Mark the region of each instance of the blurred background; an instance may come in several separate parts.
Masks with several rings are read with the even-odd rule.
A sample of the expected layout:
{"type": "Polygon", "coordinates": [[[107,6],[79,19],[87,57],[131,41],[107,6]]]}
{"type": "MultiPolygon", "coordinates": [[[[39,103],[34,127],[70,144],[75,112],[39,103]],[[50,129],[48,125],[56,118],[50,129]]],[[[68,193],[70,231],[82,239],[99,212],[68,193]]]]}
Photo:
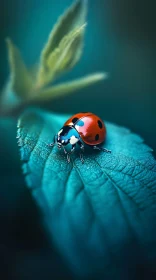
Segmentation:
{"type": "MultiPolygon", "coordinates": [[[[70,114],[82,111],[91,111],[99,115],[106,120],[128,128],[143,137],[146,144],[156,151],[156,44],[156,31],[155,2],[151,0],[129,0],[125,1],[105,0],[89,0],[88,11],[88,22],[83,55],[81,60],[74,70],[64,76],[61,81],[77,78],[93,72],[103,71],[109,73],[109,79],[86,89],[64,98],[56,100],[47,107],[53,111],[70,114]]],[[[0,141],[0,151],[3,161],[0,167],[1,185],[6,186],[0,189],[1,200],[0,207],[0,219],[1,225],[0,240],[0,255],[4,261],[0,263],[0,274],[11,279],[36,279],[36,274],[39,268],[39,275],[37,279],[42,279],[42,272],[46,280],[53,276],[50,258],[53,258],[53,265],[56,269],[60,261],[55,251],[53,256],[46,248],[46,239],[37,222],[37,211],[34,206],[30,195],[24,184],[24,180],[20,172],[20,163],[17,159],[17,149],[14,150],[15,156],[10,156],[12,148],[7,140],[7,131],[12,129],[13,141],[15,143],[16,127],[8,120],[6,129],[6,122],[1,124],[0,141]],[[31,275],[29,275],[29,270],[24,269],[32,266],[31,275]],[[8,183],[14,175],[13,184],[8,183]],[[28,200],[31,207],[27,208],[28,200]],[[46,278],[45,271],[49,271],[46,278]],[[21,207],[21,196],[23,198],[21,207]],[[31,260],[29,255],[31,250],[31,260]]],[[[30,66],[37,62],[41,51],[53,26],[58,18],[73,1],[69,0],[25,0],[0,0],[0,88],[3,87],[9,74],[5,38],[9,36],[20,49],[26,64],[30,66]]],[[[62,262],[63,272],[70,280],[70,274],[62,262]]],[[[60,267],[57,271],[57,277],[62,277],[60,267]]]]}
{"type": "MultiPolygon", "coordinates": [[[[108,1],[104,0],[89,0],[88,23],[85,40],[85,44],[83,56],[81,60],[74,70],[66,75],[62,80],[66,80],[82,76],[89,73],[97,71],[107,71],[110,75],[108,80],[84,90],[70,96],[70,107],[69,101],[66,97],[55,101],[50,106],[53,111],[68,113],[73,113],[81,111],[92,111],[100,115],[103,119],[128,127],[133,131],[139,134],[144,138],[146,143],[154,149],[156,149],[156,70],[155,61],[156,63],[156,37],[155,28],[156,24],[155,9],[155,4],[153,0],[146,1],[136,0],[118,1],[112,0],[108,1]]],[[[0,72],[0,86],[2,87],[5,82],[9,72],[8,68],[6,46],[4,41],[7,36],[11,37],[15,44],[20,48],[26,63],[30,66],[38,61],[40,52],[46,41],[50,31],[57,19],[62,13],[72,2],[72,0],[47,0],[43,1],[39,0],[28,0],[24,1],[18,0],[2,0],[0,3],[0,59],[1,63],[0,72]]]]}

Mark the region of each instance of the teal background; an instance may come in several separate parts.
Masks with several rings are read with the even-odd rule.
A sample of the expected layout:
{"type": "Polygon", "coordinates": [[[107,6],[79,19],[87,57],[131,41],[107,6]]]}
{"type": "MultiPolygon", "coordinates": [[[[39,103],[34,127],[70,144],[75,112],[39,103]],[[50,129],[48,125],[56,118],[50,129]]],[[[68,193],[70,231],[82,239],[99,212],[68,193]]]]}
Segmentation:
{"type": "MultiPolygon", "coordinates": [[[[124,1],[89,0],[88,23],[85,41],[85,46],[83,56],[80,62],[73,71],[67,74],[62,80],[79,77],[92,72],[99,71],[105,71],[110,73],[110,79],[73,95],[68,98],[63,98],[52,103],[50,107],[54,111],[72,113],[89,110],[99,114],[104,119],[128,127],[135,132],[139,134],[144,138],[146,143],[155,149],[156,147],[156,134],[155,130],[156,124],[156,115],[155,111],[156,103],[156,70],[155,66],[156,56],[155,50],[156,44],[155,28],[156,24],[154,1],[124,1]]],[[[0,22],[1,26],[0,33],[1,62],[0,73],[0,85],[2,86],[7,78],[8,72],[7,56],[4,39],[9,35],[21,50],[26,63],[30,66],[37,61],[41,50],[45,43],[52,27],[55,23],[58,17],[72,2],[71,0],[43,1],[27,0],[26,2],[20,1],[7,1],[0,2],[0,22]]]]}
{"type": "MultiPolygon", "coordinates": [[[[88,20],[83,57],[74,70],[63,77],[61,81],[72,79],[97,71],[105,71],[109,73],[109,79],[72,95],[56,100],[46,107],[56,112],[73,114],[80,111],[91,111],[99,115],[106,120],[129,128],[144,138],[146,143],[156,151],[156,54],[155,50],[156,44],[155,25],[156,27],[155,6],[154,1],[139,1],[129,0],[125,1],[89,0],[88,20]]],[[[18,152],[15,141],[16,129],[16,124],[3,122],[0,135],[0,152],[1,156],[0,173],[1,178],[0,199],[0,221],[1,225],[0,240],[0,255],[3,261],[0,266],[0,274],[11,279],[35,279],[37,274],[39,279],[52,279],[55,270],[56,278],[67,276],[70,280],[70,272],[66,268],[55,251],[50,251],[44,234],[37,220],[38,212],[26,187],[20,169],[20,164],[18,152]]],[[[69,0],[48,0],[44,1],[30,0],[25,1],[19,0],[1,0],[0,6],[0,88],[4,85],[9,73],[5,40],[8,35],[21,50],[25,61],[29,67],[36,62],[52,27],[60,15],[73,2],[69,0]]]]}

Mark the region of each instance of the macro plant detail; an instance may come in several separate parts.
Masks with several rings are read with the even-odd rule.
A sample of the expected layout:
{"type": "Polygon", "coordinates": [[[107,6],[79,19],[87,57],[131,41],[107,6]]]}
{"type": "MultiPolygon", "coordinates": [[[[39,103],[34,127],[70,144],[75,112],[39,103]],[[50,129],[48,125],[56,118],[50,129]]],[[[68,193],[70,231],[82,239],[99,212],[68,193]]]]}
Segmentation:
{"type": "Polygon", "coordinates": [[[56,247],[73,272],[80,277],[96,277],[97,271],[103,271],[103,275],[111,272],[114,278],[117,272],[121,278],[120,270],[122,270],[125,253],[133,266],[135,266],[136,258],[142,259],[141,252],[152,258],[153,251],[149,249],[152,245],[155,239],[156,201],[156,164],[149,147],[145,145],[140,137],[131,133],[128,129],[106,122],[107,132],[107,138],[105,143],[105,147],[111,149],[112,153],[106,153],[94,151],[85,154],[85,160],[83,164],[76,153],[72,155],[70,164],[67,163],[66,156],[55,147],[48,147],[47,145],[69,116],[60,115],[48,113],[40,110],[28,110],[21,117],[18,123],[17,137],[20,148],[21,159],[23,163],[23,172],[26,177],[27,184],[37,204],[44,215],[45,219],[44,224],[47,228],[56,247]],[[118,260],[118,266],[117,271],[115,268],[118,260]],[[99,255],[101,259],[99,263],[99,255]]]}
{"type": "Polygon", "coordinates": [[[70,94],[82,88],[83,88],[107,78],[107,73],[94,73],[84,77],[68,82],[51,85],[57,78],[73,68],[78,62],[82,55],[84,39],[84,35],[86,27],[87,0],[81,1],[78,0],[69,8],[65,12],[58,20],[58,21],[52,30],[50,34],[47,42],[41,53],[40,58],[38,63],[30,69],[27,69],[20,52],[18,48],[12,43],[11,39],[7,38],[6,40],[8,51],[8,56],[10,68],[10,77],[8,82],[1,95],[0,106],[0,116],[16,116],[28,106],[41,104],[47,101],[52,100],[61,96],[70,94]]]}
{"type": "MultiPolygon", "coordinates": [[[[33,198],[33,202],[39,210],[39,220],[50,245],[54,247],[65,264],[77,279],[94,279],[125,280],[125,276],[128,270],[129,279],[135,279],[135,266],[149,261],[151,268],[156,257],[156,233],[156,162],[152,153],[152,149],[145,144],[143,139],[126,128],[107,121],[100,121],[100,126],[105,124],[107,132],[106,139],[104,133],[104,148],[107,152],[111,150],[111,153],[105,153],[93,149],[85,151],[85,159],[83,165],[77,151],[75,151],[68,165],[66,154],[59,150],[56,145],[48,146],[66,122],[73,115],[50,112],[46,110],[46,102],[52,102],[56,98],[64,96],[70,100],[69,94],[107,78],[107,73],[94,73],[76,80],[57,84],[57,79],[73,68],[81,58],[85,37],[87,5],[87,0],[77,0],[64,13],[58,20],[51,33],[41,53],[39,62],[29,70],[24,63],[20,52],[10,39],[6,39],[9,55],[10,77],[2,93],[0,103],[0,125],[2,133],[6,133],[5,139],[11,139],[7,146],[9,151],[9,162],[16,163],[15,158],[19,156],[14,154],[18,145],[22,168],[22,175],[25,179],[27,189],[33,198]],[[13,130],[17,123],[17,143],[14,143],[15,134],[13,130]]],[[[9,179],[13,181],[17,177],[14,173],[9,179]]],[[[28,202],[26,209],[30,207],[28,202]]]]}
{"type": "Polygon", "coordinates": [[[83,155],[85,151],[86,148],[88,148],[109,153],[111,153],[111,151],[101,146],[103,145],[106,137],[106,129],[105,125],[101,119],[97,116],[96,115],[91,113],[92,112],[87,112],[83,113],[79,113],[71,117],[67,120],[63,126],[54,137],[53,142],[47,145],[50,147],[57,145],[58,149],[62,148],[64,152],[67,157],[67,162],[70,163],[70,155],[75,151],[78,146],[80,151],[79,155],[82,163],[84,162],[84,158],[83,155]],[[70,144],[70,148],[67,152],[67,150],[70,144]]]}

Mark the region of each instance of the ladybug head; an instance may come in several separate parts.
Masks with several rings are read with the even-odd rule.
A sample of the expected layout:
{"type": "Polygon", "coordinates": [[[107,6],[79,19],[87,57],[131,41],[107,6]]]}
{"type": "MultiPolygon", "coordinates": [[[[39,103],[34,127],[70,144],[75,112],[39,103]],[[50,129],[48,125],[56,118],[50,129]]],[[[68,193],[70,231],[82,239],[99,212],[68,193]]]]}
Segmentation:
{"type": "Polygon", "coordinates": [[[56,140],[58,148],[60,149],[62,145],[64,146],[68,144],[70,139],[69,132],[72,128],[68,126],[64,126],[57,134],[56,136],[56,140]]]}

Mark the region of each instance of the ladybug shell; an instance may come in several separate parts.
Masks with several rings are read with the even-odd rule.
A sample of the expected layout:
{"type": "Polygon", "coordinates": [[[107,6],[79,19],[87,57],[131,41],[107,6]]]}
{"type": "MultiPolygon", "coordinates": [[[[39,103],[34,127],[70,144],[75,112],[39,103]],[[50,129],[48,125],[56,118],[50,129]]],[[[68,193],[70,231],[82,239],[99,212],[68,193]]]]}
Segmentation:
{"type": "Polygon", "coordinates": [[[106,130],[105,126],[103,122],[99,117],[92,113],[88,112],[86,113],[80,113],[76,114],[69,119],[65,122],[64,126],[73,126],[78,132],[84,143],[85,143],[88,145],[97,145],[103,143],[105,139],[106,135],[106,130]]]}

